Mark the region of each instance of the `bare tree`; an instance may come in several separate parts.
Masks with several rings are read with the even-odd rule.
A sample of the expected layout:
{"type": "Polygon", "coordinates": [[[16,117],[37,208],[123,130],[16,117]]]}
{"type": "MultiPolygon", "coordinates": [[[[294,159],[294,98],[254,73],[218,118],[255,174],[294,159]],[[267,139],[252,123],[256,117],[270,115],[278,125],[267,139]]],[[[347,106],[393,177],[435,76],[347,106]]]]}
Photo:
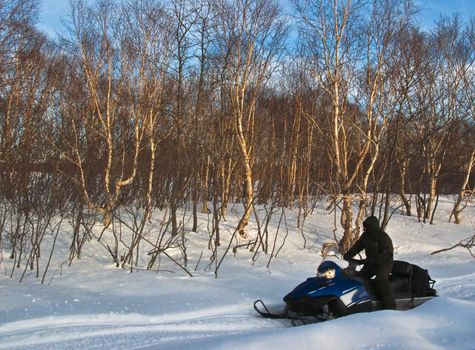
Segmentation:
{"type": "MultiPolygon", "coordinates": [[[[80,93],[72,91],[69,98],[84,98],[81,104],[74,103],[81,111],[68,111],[70,102],[65,102],[65,112],[82,114],[82,118],[69,114],[70,121],[73,132],[73,139],[69,144],[70,149],[62,154],[77,168],[76,179],[86,204],[102,214],[105,229],[113,222],[114,212],[122,200],[123,188],[131,185],[137,175],[139,155],[145,132],[146,118],[150,116],[149,112],[141,107],[130,106],[128,102],[132,92],[135,94],[135,87],[141,94],[148,88],[143,80],[145,72],[143,65],[138,71],[138,77],[130,75],[136,72],[134,62],[130,61],[130,41],[123,40],[120,24],[120,7],[116,7],[113,2],[107,0],[98,2],[92,7],[88,7],[83,1],[79,0],[72,4],[72,17],[71,40],[68,46],[76,63],[76,81],[82,84],[80,93]],[[102,192],[98,196],[91,191],[91,184],[97,181],[93,178],[98,174],[89,174],[89,167],[94,163],[102,170],[100,188],[102,192]],[[85,149],[96,148],[96,153],[88,153],[90,163],[85,163],[85,149]]],[[[119,264],[118,247],[120,238],[112,225],[113,239],[113,247],[109,249],[116,263],[119,264]]]]}
{"type": "Polygon", "coordinates": [[[56,215],[63,214],[69,192],[63,189],[64,184],[52,169],[51,160],[55,155],[48,143],[50,114],[57,75],[54,68],[56,51],[54,45],[41,33],[34,28],[36,17],[36,4],[31,1],[13,1],[8,3],[0,2],[0,40],[2,45],[0,49],[0,60],[2,64],[0,71],[0,117],[2,128],[0,143],[0,197],[4,206],[2,228],[7,228],[10,253],[12,261],[11,276],[24,265],[20,281],[32,270],[36,277],[47,274],[48,264],[43,271],[40,259],[48,248],[51,256],[55,247],[43,247],[43,239],[49,233],[58,234],[60,225],[53,225],[52,220],[56,215]]]}
{"type": "Polygon", "coordinates": [[[142,126],[144,135],[140,145],[142,153],[146,154],[147,164],[142,165],[141,185],[135,190],[144,196],[131,195],[135,203],[131,203],[129,207],[137,209],[129,212],[133,218],[131,227],[132,237],[122,265],[129,264],[132,270],[135,255],[135,266],[139,255],[139,245],[147,230],[146,226],[150,221],[153,209],[154,181],[156,177],[157,148],[159,143],[171,133],[159,123],[163,117],[163,105],[164,93],[170,56],[170,48],[172,39],[169,32],[170,18],[166,13],[165,8],[155,1],[137,0],[125,6],[122,18],[124,19],[122,30],[124,47],[122,60],[125,72],[125,81],[123,85],[127,97],[129,109],[134,116],[138,116],[142,126]]]}
{"type": "MultiPolygon", "coordinates": [[[[395,107],[401,98],[400,92],[394,85],[394,67],[400,65],[398,54],[398,43],[412,19],[413,9],[409,6],[398,1],[373,1],[371,16],[366,25],[366,64],[363,72],[365,77],[360,79],[363,83],[361,87],[360,109],[365,111],[365,118],[366,130],[364,134],[367,151],[360,154],[367,158],[367,164],[361,166],[362,175],[358,185],[360,196],[359,207],[353,235],[350,239],[351,243],[358,237],[365,212],[367,199],[368,181],[380,154],[380,149],[383,137],[388,139],[387,127],[391,116],[398,113],[395,107]]],[[[389,152],[387,160],[388,168],[386,172],[387,184],[387,192],[386,199],[389,200],[389,191],[393,160],[393,153],[389,152]]],[[[386,225],[388,218],[387,210],[382,221],[382,228],[386,225]]],[[[364,158],[357,158],[358,163],[364,158]]]]}
{"type": "Polygon", "coordinates": [[[460,115],[461,107],[459,100],[466,69],[471,65],[468,60],[471,54],[470,46],[465,43],[462,34],[460,21],[456,16],[451,19],[443,18],[437,23],[436,30],[428,43],[427,58],[431,63],[423,73],[423,77],[420,81],[417,89],[418,103],[418,121],[416,125],[421,157],[423,161],[420,182],[419,208],[418,212],[423,221],[433,223],[436,202],[438,195],[438,186],[441,172],[445,163],[449,146],[454,140],[454,128],[460,115]]]}
{"type": "MultiPolygon", "coordinates": [[[[349,140],[347,136],[349,113],[347,109],[350,86],[351,76],[356,70],[356,65],[361,49],[360,35],[358,35],[360,22],[358,11],[362,5],[361,1],[330,2],[317,0],[305,0],[303,1],[294,1],[301,23],[299,28],[301,41],[307,55],[312,58],[313,67],[312,74],[317,83],[324,91],[331,103],[331,111],[328,111],[328,129],[323,132],[328,134],[329,140],[327,146],[329,160],[331,159],[334,176],[330,181],[335,183],[334,192],[334,203],[339,202],[340,195],[342,195],[343,203],[341,222],[344,229],[344,237],[351,237],[352,231],[351,187],[358,171],[350,173],[348,160],[350,155],[349,140]]],[[[363,160],[367,152],[367,147],[364,147],[361,155],[363,160]]],[[[343,251],[348,247],[342,247],[343,251]]]]}
{"type": "Polygon", "coordinates": [[[282,53],[283,45],[283,40],[286,30],[283,20],[280,16],[277,4],[271,0],[253,0],[249,1],[239,0],[230,2],[222,0],[216,3],[215,8],[219,17],[219,22],[217,26],[218,48],[223,59],[225,88],[228,96],[233,127],[237,142],[243,174],[243,194],[245,213],[240,223],[238,230],[241,237],[246,237],[245,229],[248,224],[252,212],[250,208],[254,200],[254,182],[253,178],[255,123],[255,115],[257,99],[261,90],[269,78],[277,56],[282,53]]]}
{"type": "Polygon", "coordinates": [[[473,136],[474,132],[473,123],[475,120],[475,108],[473,101],[475,94],[475,77],[473,70],[475,59],[475,53],[473,49],[475,44],[475,19],[472,19],[468,24],[464,33],[464,40],[468,48],[473,48],[467,53],[463,81],[461,88],[461,93],[459,96],[458,103],[461,107],[460,112],[461,125],[465,132],[462,133],[462,139],[457,143],[461,146],[458,154],[461,159],[461,165],[463,172],[463,176],[459,186],[456,200],[449,222],[453,214],[454,218],[454,222],[458,225],[461,221],[460,214],[466,206],[468,202],[472,200],[475,193],[475,189],[470,187],[470,178],[475,165],[475,146],[473,136]]]}
{"type": "Polygon", "coordinates": [[[369,179],[379,155],[380,141],[387,124],[387,117],[383,111],[389,104],[385,86],[387,82],[386,77],[390,74],[389,63],[394,51],[394,41],[397,34],[408,20],[409,15],[398,1],[373,1],[369,6],[363,1],[306,1],[294,1],[302,24],[300,30],[304,48],[313,61],[313,76],[330,100],[332,108],[329,112],[327,128],[323,129],[324,137],[330,137],[327,144],[328,157],[332,163],[334,174],[330,181],[336,183],[333,187],[335,205],[341,201],[342,207],[341,223],[344,231],[340,244],[341,250],[346,251],[359,234],[359,228],[365,211],[366,195],[369,179]],[[353,193],[357,187],[360,194],[360,204],[355,227],[353,227],[353,193]],[[364,11],[368,8],[372,11],[369,20],[365,20],[364,11]]]}

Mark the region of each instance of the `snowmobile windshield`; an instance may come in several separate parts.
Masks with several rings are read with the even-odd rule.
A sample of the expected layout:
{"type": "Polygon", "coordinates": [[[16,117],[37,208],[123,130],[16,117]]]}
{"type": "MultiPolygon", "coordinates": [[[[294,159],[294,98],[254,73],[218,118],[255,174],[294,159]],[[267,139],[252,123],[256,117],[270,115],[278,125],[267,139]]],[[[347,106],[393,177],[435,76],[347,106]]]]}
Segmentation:
{"type": "Polygon", "coordinates": [[[335,262],[331,261],[323,261],[318,268],[317,273],[317,277],[323,277],[321,278],[331,279],[335,278],[336,274],[336,270],[338,269],[338,265],[335,262]]]}
{"type": "Polygon", "coordinates": [[[317,274],[318,277],[322,277],[328,279],[333,279],[335,277],[336,273],[335,269],[330,268],[326,270],[317,274]]]}

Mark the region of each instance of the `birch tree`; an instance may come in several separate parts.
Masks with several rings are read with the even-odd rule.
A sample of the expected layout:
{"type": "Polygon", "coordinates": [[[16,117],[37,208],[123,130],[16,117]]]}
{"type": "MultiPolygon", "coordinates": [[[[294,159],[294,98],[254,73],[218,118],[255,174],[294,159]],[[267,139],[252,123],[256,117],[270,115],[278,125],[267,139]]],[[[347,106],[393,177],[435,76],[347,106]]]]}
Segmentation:
{"type": "MultiPolygon", "coordinates": [[[[364,76],[360,80],[364,82],[361,87],[360,109],[365,111],[365,122],[366,128],[363,137],[365,143],[360,155],[356,159],[357,163],[356,172],[361,166],[361,178],[357,186],[360,193],[359,207],[352,236],[348,241],[352,242],[358,237],[365,212],[367,199],[368,182],[376,162],[380,156],[380,149],[383,137],[387,138],[387,125],[392,116],[398,113],[395,107],[402,96],[393,83],[394,68],[400,64],[399,52],[397,43],[401,40],[401,36],[409,25],[414,11],[410,5],[396,1],[372,1],[370,18],[366,25],[365,34],[367,44],[366,48],[364,76]]],[[[387,161],[388,167],[385,177],[390,181],[392,171],[393,155],[390,151],[387,161]]],[[[387,211],[382,221],[382,228],[387,222],[387,211]]],[[[389,200],[389,194],[385,197],[389,200]]]]}
{"type": "MultiPolygon", "coordinates": [[[[108,0],[99,1],[94,6],[88,6],[81,0],[72,3],[72,24],[69,41],[65,41],[65,47],[71,52],[71,77],[77,85],[69,86],[70,91],[63,103],[63,113],[72,130],[72,140],[68,141],[69,149],[63,151],[62,156],[74,166],[76,172],[73,176],[85,203],[90,207],[103,215],[104,230],[113,222],[114,213],[123,200],[124,188],[131,185],[137,176],[139,155],[150,113],[133,103],[135,94],[142,94],[147,87],[144,81],[145,67],[135,66],[131,58],[130,42],[121,30],[121,7],[108,0]],[[96,169],[89,169],[93,166],[102,173],[97,174],[96,169]]],[[[113,245],[105,244],[118,266],[120,258],[118,250],[121,237],[112,225],[113,245]]]]}
{"type": "Polygon", "coordinates": [[[217,28],[217,48],[223,60],[222,64],[225,68],[224,79],[230,107],[231,118],[239,152],[243,175],[243,183],[244,215],[240,223],[238,230],[241,237],[246,237],[245,229],[251,217],[254,194],[253,164],[255,159],[254,150],[255,124],[257,98],[268,79],[273,68],[274,61],[283,49],[283,40],[286,30],[284,22],[280,15],[278,5],[272,0],[235,0],[231,1],[221,0],[214,4],[219,22],[217,28]]]}
{"type": "Polygon", "coordinates": [[[455,224],[461,224],[461,213],[469,201],[473,200],[475,189],[470,187],[470,180],[475,164],[475,143],[473,135],[475,134],[473,126],[475,119],[475,106],[473,102],[475,98],[475,75],[473,71],[475,60],[475,20],[473,17],[467,25],[463,34],[467,49],[466,60],[461,91],[458,102],[460,106],[460,114],[461,124],[465,132],[462,133],[462,140],[459,141],[460,149],[458,155],[461,160],[460,164],[462,172],[462,180],[459,186],[453,210],[449,219],[449,222],[453,214],[455,224]]]}
{"type": "Polygon", "coordinates": [[[332,107],[328,112],[328,129],[323,132],[328,137],[327,150],[332,167],[334,178],[330,178],[329,183],[335,183],[333,203],[338,203],[341,195],[343,204],[341,219],[341,224],[344,229],[344,237],[349,237],[352,233],[351,185],[353,180],[347,181],[352,177],[348,168],[349,146],[347,137],[348,127],[348,117],[347,106],[350,88],[349,83],[356,70],[356,63],[360,55],[361,49],[360,35],[361,31],[359,27],[360,22],[358,12],[363,5],[363,1],[343,1],[303,0],[294,2],[301,23],[299,27],[300,41],[313,66],[311,72],[315,81],[328,97],[332,107]]]}
{"type": "Polygon", "coordinates": [[[443,18],[437,23],[436,30],[430,38],[428,51],[431,67],[426,70],[418,86],[419,120],[416,126],[422,158],[424,162],[422,171],[421,182],[422,194],[419,195],[419,217],[425,222],[433,223],[436,201],[438,194],[438,182],[446,159],[448,148],[454,137],[453,129],[459,117],[461,109],[460,98],[466,69],[470,66],[469,61],[470,49],[463,37],[460,22],[456,16],[451,19],[443,18]]]}
{"type": "MultiPolygon", "coordinates": [[[[170,132],[163,121],[164,117],[164,94],[165,86],[168,80],[167,72],[171,56],[170,48],[173,40],[169,31],[171,18],[166,14],[166,10],[158,1],[142,0],[135,0],[123,8],[123,23],[121,28],[123,47],[121,60],[124,72],[123,89],[127,98],[128,110],[141,124],[143,134],[140,145],[142,153],[146,155],[142,165],[143,172],[140,185],[135,189],[139,193],[132,196],[133,200],[138,202],[137,204],[140,215],[133,215],[140,218],[133,228],[133,234],[122,264],[134,265],[134,253],[136,258],[135,265],[137,264],[139,244],[144,237],[146,224],[150,222],[151,216],[154,206],[155,179],[163,164],[157,164],[158,144],[168,136],[170,132]]],[[[133,202],[128,206],[134,206],[133,202]]]]}

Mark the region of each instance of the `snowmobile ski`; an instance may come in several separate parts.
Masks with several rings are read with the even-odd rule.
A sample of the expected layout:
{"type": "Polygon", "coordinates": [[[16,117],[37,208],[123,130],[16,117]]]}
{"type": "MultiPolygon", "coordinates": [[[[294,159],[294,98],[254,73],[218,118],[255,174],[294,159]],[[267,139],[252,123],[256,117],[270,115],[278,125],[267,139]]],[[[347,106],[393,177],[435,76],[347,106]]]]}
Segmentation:
{"type": "Polygon", "coordinates": [[[283,319],[290,320],[293,326],[297,326],[310,324],[324,321],[330,318],[330,315],[326,315],[322,314],[318,315],[301,315],[295,312],[289,311],[286,306],[282,312],[273,312],[265,305],[263,301],[259,299],[254,302],[254,308],[261,316],[265,318],[276,319],[283,319]]]}
{"type": "Polygon", "coordinates": [[[283,312],[277,313],[271,312],[261,299],[254,301],[254,307],[255,311],[265,318],[271,318],[275,319],[277,318],[284,319],[289,318],[288,315],[286,307],[283,312]]]}

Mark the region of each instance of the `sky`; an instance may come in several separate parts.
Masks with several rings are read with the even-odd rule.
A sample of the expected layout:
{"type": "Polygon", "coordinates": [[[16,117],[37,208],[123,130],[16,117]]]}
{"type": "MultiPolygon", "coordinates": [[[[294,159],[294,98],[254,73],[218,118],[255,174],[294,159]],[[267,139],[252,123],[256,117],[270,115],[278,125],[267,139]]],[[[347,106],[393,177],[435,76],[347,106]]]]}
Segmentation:
{"type": "MultiPolygon", "coordinates": [[[[441,14],[449,16],[455,13],[460,14],[464,20],[471,16],[475,16],[475,0],[414,0],[416,4],[420,9],[420,20],[422,25],[429,28],[434,21],[439,18],[441,14]]],[[[55,37],[64,27],[61,21],[61,17],[65,17],[69,12],[70,7],[69,0],[41,0],[40,11],[40,18],[39,27],[51,37],[55,37]]],[[[290,0],[286,0],[283,2],[290,2],[290,0]]]]}
{"type": "Polygon", "coordinates": [[[70,6],[69,0],[38,0],[41,2],[40,7],[40,19],[38,24],[40,29],[45,32],[51,37],[55,37],[64,27],[62,23],[61,18],[66,16],[69,12],[70,6]]]}
{"type": "Polygon", "coordinates": [[[475,0],[415,0],[415,4],[419,7],[420,11],[421,24],[430,27],[432,23],[440,17],[440,15],[448,16],[452,16],[454,14],[458,14],[465,20],[472,16],[475,16],[475,0]]]}

